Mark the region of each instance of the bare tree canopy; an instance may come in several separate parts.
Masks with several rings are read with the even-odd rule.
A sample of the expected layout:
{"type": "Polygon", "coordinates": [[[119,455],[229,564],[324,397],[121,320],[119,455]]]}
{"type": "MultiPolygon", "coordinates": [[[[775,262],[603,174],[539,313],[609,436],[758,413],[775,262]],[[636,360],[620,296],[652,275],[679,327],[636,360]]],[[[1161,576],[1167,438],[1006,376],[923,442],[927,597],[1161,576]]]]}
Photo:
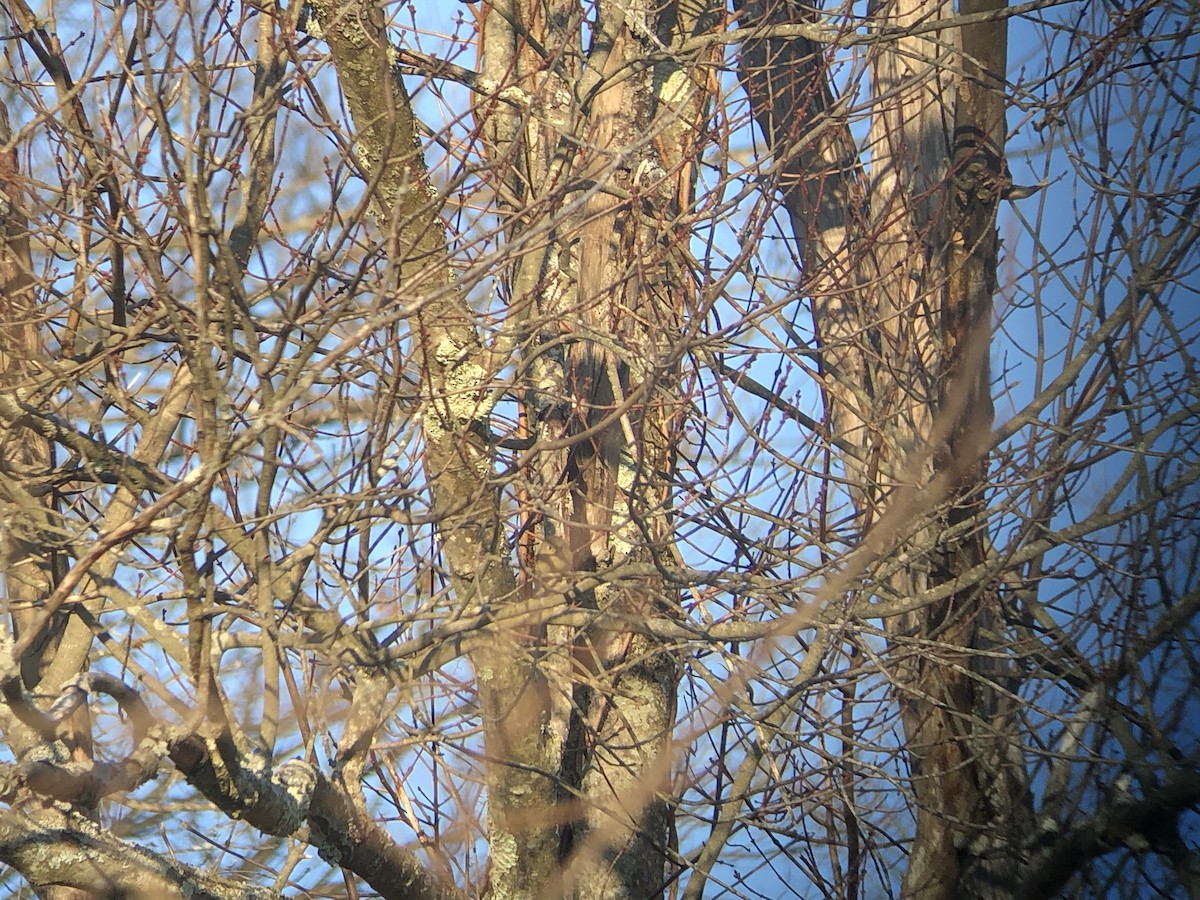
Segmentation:
{"type": "Polygon", "coordinates": [[[792,0],[387,0],[129,0],[8,0],[0,33],[0,891],[50,900],[113,898],[850,898],[1200,897],[1200,378],[1194,348],[1200,335],[1200,14],[1194,4],[1132,0],[889,0],[809,6],[792,0]]]}

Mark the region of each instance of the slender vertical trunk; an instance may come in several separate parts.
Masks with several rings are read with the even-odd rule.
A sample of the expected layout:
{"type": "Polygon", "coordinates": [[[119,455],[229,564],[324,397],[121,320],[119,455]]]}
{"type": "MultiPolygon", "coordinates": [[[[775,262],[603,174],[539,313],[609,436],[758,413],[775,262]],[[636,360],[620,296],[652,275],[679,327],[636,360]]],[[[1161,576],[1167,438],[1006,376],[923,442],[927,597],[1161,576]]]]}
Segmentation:
{"type": "MultiPolygon", "coordinates": [[[[68,615],[57,613],[50,623],[42,623],[44,601],[53,589],[59,564],[53,546],[56,536],[52,495],[27,493],[22,484],[36,484],[38,476],[51,470],[51,450],[47,439],[23,428],[19,434],[0,434],[0,470],[3,474],[4,525],[0,537],[0,593],[12,615],[13,636],[19,641],[25,633],[40,629],[41,636],[20,661],[23,686],[29,691],[38,687],[61,639],[68,615]]],[[[0,215],[0,392],[37,383],[42,350],[27,219],[21,203],[19,160],[15,148],[0,156],[0,179],[7,187],[0,215]]],[[[91,759],[90,727],[85,711],[71,718],[66,750],[83,763],[91,759]]],[[[96,893],[60,885],[38,889],[43,900],[89,900],[96,893]]],[[[42,741],[39,735],[29,734],[14,720],[8,737],[15,749],[25,751],[42,741]]],[[[12,137],[7,109],[0,101],[0,146],[9,144],[12,137]]],[[[76,807],[75,811],[94,817],[97,809],[76,807]]]]}
{"type": "MultiPolygon", "coordinates": [[[[40,618],[39,601],[49,594],[53,581],[53,557],[35,537],[49,527],[49,510],[44,497],[35,497],[24,492],[14,496],[21,482],[40,471],[49,471],[50,453],[47,439],[23,429],[19,434],[5,435],[0,442],[0,464],[10,478],[5,478],[5,491],[15,520],[6,524],[0,537],[0,569],[17,639],[40,618]]],[[[9,390],[36,382],[37,362],[41,355],[27,221],[21,206],[20,175],[15,148],[0,156],[0,177],[7,186],[0,215],[0,389],[9,390]]],[[[27,689],[35,687],[41,678],[44,652],[29,653],[21,662],[23,680],[27,689]]],[[[0,146],[12,141],[7,110],[0,102],[0,146]]],[[[51,640],[55,629],[48,629],[47,640],[51,640]]]]}

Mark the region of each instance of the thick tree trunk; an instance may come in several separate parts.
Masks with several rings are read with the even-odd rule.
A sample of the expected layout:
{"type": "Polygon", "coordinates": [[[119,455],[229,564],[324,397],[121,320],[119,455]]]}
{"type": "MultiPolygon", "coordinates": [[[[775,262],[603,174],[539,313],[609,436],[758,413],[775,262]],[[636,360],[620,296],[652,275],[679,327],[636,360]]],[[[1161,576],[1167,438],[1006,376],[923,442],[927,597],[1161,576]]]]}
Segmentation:
{"type": "Polygon", "coordinates": [[[676,602],[659,580],[605,585],[570,600],[596,610],[597,624],[583,633],[535,623],[568,602],[575,574],[649,563],[668,549],[670,499],[664,476],[673,466],[679,331],[687,290],[672,243],[687,233],[676,220],[691,192],[692,158],[709,86],[675,62],[644,66],[640,57],[663,42],[688,37],[712,18],[664,12],[662,20],[625,6],[602,5],[585,66],[581,63],[583,23],[573,5],[500,3],[484,6],[482,76],[491,96],[478,99],[502,196],[512,202],[507,238],[519,243],[529,211],[564,210],[514,266],[507,331],[493,347],[481,347],[468,310],[452,281],[436,270],[448,260],[443,228],[421,188],[428,181],[413,143],[412,111],[397,81],[390,92],[380,14],[316,5],[359,131],[364,160],[378,181],[377,200],[395,224],[395,257],[403,277],[432,297],[412,321],[425,378],[427,462],[445,552],[460,601],[528,607],[535,626],[516,634],[497,631],[473,651],[487,738],[491,893],[498,897],[535,896],[550,888],[589,897],[645,896],[662,890],[670,821],[664,800],[678,676],[673,658],[648,639],[605,624],[610,618],[645,615],[676,602]],[[503,558],[497,498],[488,484],[494,450],[483,441],[490,411],[483,399],[489,380],[516,347],[525,359],[526,425],[540,450],[529,459],[521,583],[503,558]]]}
{"type": "MultiPolygon", "coordinates": [[[[506,238],[515,246],[523,239],[530,210],[552,211],[547,240],[519,257],[512,283],[509,320],[523,359],[526,424],[536,446],[554,447],[534,454],[528,471],[522,559],[529,591],[539,597],[570,572],[612,572],[670,557],[670,474],[678,421],[679,334],[690,294],[677,249],[687,244],[685,214],[695,179],[694,156],[712,89],[698,61],[663,57],[661,51],[715,25],[715,5],[671,3],[654,12],[640,4],[599,4],[586,49],[582,16],[576,3],[518,3],[485,4],[481,70],[496,88],[517,88],[529,107],[504,109],[493,99],[476,100],[477,115],[487,123],[493,176],[508,185],[506,238]]],[[[557,771],[566,787],[559,844],[565,891],[584,898],[651,896],[663,890],[670,816],[665,801],[678,674],[674,659],[653,641],[608,624],[619,617],[645,617],[678,601],[661,580],[649,577],[636,584],[608,583],[568,600],[596,612],[596,625],[581,632],[551,626],[537,635],[544,643],[539,669],[549,676],[544,718],[562,753],[557,771]]]]}
{"type": "MultiPolygon", "coordinates": [[[[982,562],[987,537],[971,524],[978,516],[991,421],[987,352],[996,262],[995,217],[1003,176],[1005,21],[912,34],[910,26],[952,16],[950,2],[897,0],[872,5],[873,21],[896,35],[870,49],[873,95],[868,171],[859,168],[857,149],[837,111],[824,72],[822,49],[806,41],[748,40],[743,51],[743,82],[777,160],[821,346],[827,400],[834,433],[851,445],[843,457],[862,535],[873,533],[905,561],[884,582],[896,596],[917,596],[982,562]]],[[[903,888],[908,896],[926,899],[987,895],[986,860],[1025,799],[995,735],[1001,710],[979,668],[980,628],[990,621],[991,593],[975,589],[885,622],[895,641],[893,678],[902,716],[918,821],[903,888]]],[[[811,15],[782,0],[741,3],[745,28],[804,21],[811,15]]],[[[975,3],[963,13],[994,7],[975,3]]]]}

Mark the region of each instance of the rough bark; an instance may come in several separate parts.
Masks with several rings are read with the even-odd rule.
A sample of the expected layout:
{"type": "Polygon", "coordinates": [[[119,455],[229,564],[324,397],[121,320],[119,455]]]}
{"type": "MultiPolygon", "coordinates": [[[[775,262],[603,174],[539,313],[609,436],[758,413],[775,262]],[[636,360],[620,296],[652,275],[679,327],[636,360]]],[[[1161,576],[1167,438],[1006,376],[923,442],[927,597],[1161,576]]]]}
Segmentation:
{"type": "Polygon", "coordinates": [[[1042,318],[1056,315],[1041,293],[1058,283],[1078,314],[1063,345],[1033,350],[1035,396],[993,436],[987,361],[997,260],[996,206],[1007,194],[1003,19],[1048,9],[983,0],[878,2],[823,12],[795,0],[739,0],[725,31],[719,4],[533,0],[476,3],[480,72],[431,56],[388,44],[434,6],[317,2],[183,7],[174,21],[134,2],[97,39],[58,44],[52,20],[15,1],[6,90],[24,103],[17,143],[34,172],[0,161],[0,566],[16,639],[0,641],[0,712],[12,762],[0,764],[0,854],[41,896],[256,896],[256,891],[123,843],[88,819],[100,800],[139,789],[167,762],[212,806],[197,821],[236,820],[279,887],[290,878],[361,881],[385,898],[458,898],[454,880],[490,896],[656,897],[676,878],[686,898],[764,876],[737,870],[741,842],[814,830],[801,846],[761,851],[832,895],[853,898],[900,883],[910,897],[1042,897],[1078,881],[1200,884],[1179,824],[1197,796],[1192,755],[1173,743],[1190,709],[1170,654],[1184,654],[1200,595],[1178,574],[1195,508],[1193,320],[1172,306],[1196,247],[1198,193],[1183,162],[1195,111],[1182,90],[1196,16],[1148,3],[1077,29],[1065,57],[1054,46],[1021,100],[1044,110],[1049,164],[1078,165],[1080,196],[1108,213],[1071,219],[1070,254],[1039,245],[1011,289],[1042,318]],[[420,154],[424,136],[398,71],[437,97],[445,77],[474,91],[474,117],[440,121],[434,135],[456,176],[443,209],[420,154]],[[742,149],[742,94],[719,96],[724,60],[734,60],[775,161],[742,149]],[[1148,126],[1122,163],[1089,142],[1117,113],[1148,126]],[[782,194],[800,267],[782,265],[764,185],[782,194]],[[127,684],[103,681],[116,665],[169,712],[154,724],[127,684]],[[831,69],[849,58],[870,85],[835,97],[831,69]],[[306,155],[276,172],[274,117],[306,155]],[[1095,505],[1072,486],[1129,460],[1095,505]],[[681,671],[688,680],[686,746],[671,746],[681,671]],[[1068,578],[1097,605],[1039,597],[1039,588],[1068,578]],[[1187,108],[1126,105],[1126,79],[1187,108]],[[815,363],[827,410],[822,423],[802,408],[815,363]],[[1003,438],[997,483],[984,510],[985,452],[1003,438]],[[353,128],[340,126],[330,78],[339,78],[353,128]],[[88,710],[99,711],[105,747],[90,751],[88,710]],[[1044,785],[1035,822],[1022,776],[1044,785]],[[792,317],[810,302],[817,344],[792,317]],[[911,858],[897,873],[896,820],[911,858]],[[491,842],[488,875],[477,868],[479,838],[491,842]],[[39,360],[41,337],[63,358],[39,360]]]}
{"type": "Polygon", "coordinates": [[[0,859],[22,872],[42,897],[97,897],[133,900],[269,900],[277,893],[220,877],[150,853],[130,843],[116,839],[86,817],[49,810],[27,814],[14,810],[0,810],[0,859]]]}
{"type": "MultiPolygon", "coordinates": [[[[46,494],[35,498],[21,485],[49,472],[51,458],[49,440],[9,422],[1,434],[0,470],[3,474],[3,498],[7,522],[0,537],[0,566],[4,590],[13,618],[13,635],[19,640],[37,629],[41,601],[52,591],[55,577],[55,553],[49,549],[53,515],[46,494]]],[[[23,207],[17,152],[13,147],[0,158],[0,178],[7,187],[0,213],[0,392],[9,392],[24,384],[35,383],[42,354],[38,329],[38,315],[26,216],[23,207]]],[[[20,661],[25,686],[32,689],[40,682],[47,659],[60,636],[58,628],[45,628],[26,658],[20,661]]],[[[7,109],[0,103],[0,145],[7,145],[12,139],[7,109]]]]}

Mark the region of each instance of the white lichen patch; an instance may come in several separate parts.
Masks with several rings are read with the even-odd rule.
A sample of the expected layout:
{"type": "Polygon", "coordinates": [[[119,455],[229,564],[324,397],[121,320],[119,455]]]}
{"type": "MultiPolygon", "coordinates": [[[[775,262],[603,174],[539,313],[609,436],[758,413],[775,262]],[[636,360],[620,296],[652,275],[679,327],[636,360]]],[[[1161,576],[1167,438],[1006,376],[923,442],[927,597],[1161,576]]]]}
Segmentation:
{"type": "MultiPolygon", "coordinates": [[[[449,433],[461,433],[471,422],[483,422],[488,416],[495,401],[486,389],[488,374],[484,367],[466,355],[465,350],[447,337],[441,340],[432,352],[433,359],[442,370],[437,399],[423,412],[422,423],[428,436],[433,440],[439,440],[449,433]]],[[[487,466],[487,459],[482,458],[479,465],[487,466]]]]}
{"type": "Polygon", "coordinates": [[[14,657],[15,642],[7,629],[0,629],[0,677],[6,680],[19,677],[20,669],[19,663],[14,657]]]}
{"type": "Polygon", "coordinates": [[[614,562],[625,560],[633,553],[641,537],[641,532],[630,514],[626,498],[632,493],[637,475],[637,465],[627,450],[622,452],[617,463],[616,480],[619,491],[614,501],[614,521],[616,525],[611,536],[610,545],[614,562]]]}
{"type": "Polygon", "coordinates": [[[448,337],[443,337],[434,349],[433,354],[434,359],[442,366],[449,368],[459,361],[462,350],[460,346],[456,344],[448,337]]]}
{"type": "Polygon", "coordinates": [[[564,127],[568,124],[569,115],[574,99],[573,94],[560,77],[552,73],[539,73],[534,80],[537,86],[534,110],[539,120],[553,126],[564,127]]]}
{"type": "Polygon", "coordinates": [[[502,831],[493,831],[489,836],[490,861],[494,868],[501,872],[507,872],[516,867],[518,860],[518,853],[516,837],[510,833],[502,831]]]}
{"type": "Polygon", "coordinates": [[[304,759],[298,758],[283,762],[272,774],[272,781],[281,786],[290,797],[296,802],[300,815],[306,814],[317,783],[317,774],[315,768],[304,759]]]}
{"type": "Polygon", "coordinates": [[[560,352],[547,352],[540,355],[531,362],[529,369],[530,403],[540,416],[549,411],[562,405],[567,394],[566,377],[561,350],[554,348],[560,352]]]}
{"type": "Polygon", "coordinates": [[[452,409],[456,411],[456,416],[465,421],[476,417],[475,410],[479,408],[481,390],[486,381],[487,374],[483,367],[473,361],[466,361],[448,369],[445,374],[446,388],[452,409]],[[461,407],[462,413],[457,412],[461,407]]]}
{"type": "Polygon", "coordinates": [[[670,73],[658,83],[657,98],[662,105],[674,108],[682,105],[696,88],[691,77],[685,68],[676,64],[670,64],[670,73]]]}

